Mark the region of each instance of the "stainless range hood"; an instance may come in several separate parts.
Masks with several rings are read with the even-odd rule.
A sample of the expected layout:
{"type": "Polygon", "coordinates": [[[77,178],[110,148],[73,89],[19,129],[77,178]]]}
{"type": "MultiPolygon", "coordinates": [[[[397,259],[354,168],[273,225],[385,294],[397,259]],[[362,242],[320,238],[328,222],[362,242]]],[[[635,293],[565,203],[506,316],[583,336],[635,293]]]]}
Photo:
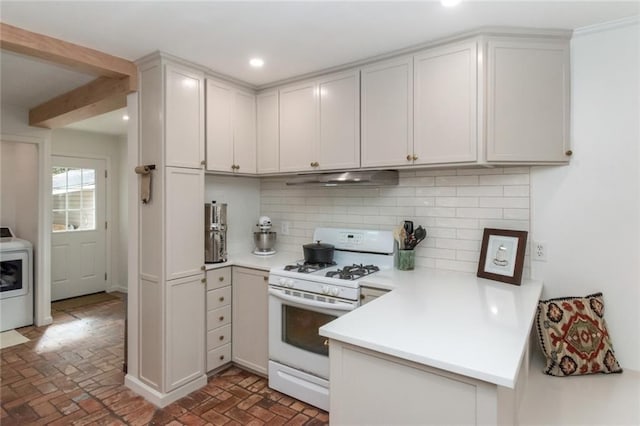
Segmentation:
{"type": "Polygon", "coordinates": [[[286,182],[286,185],[335,186],[357,185],[362,186],[383,186],[398,185],[399,179],[397,170],[383,170],[379,171],[373,170],[366,170],[364,171],[353,171],[332,173],[300,175],[292,178],[286,182]]]}

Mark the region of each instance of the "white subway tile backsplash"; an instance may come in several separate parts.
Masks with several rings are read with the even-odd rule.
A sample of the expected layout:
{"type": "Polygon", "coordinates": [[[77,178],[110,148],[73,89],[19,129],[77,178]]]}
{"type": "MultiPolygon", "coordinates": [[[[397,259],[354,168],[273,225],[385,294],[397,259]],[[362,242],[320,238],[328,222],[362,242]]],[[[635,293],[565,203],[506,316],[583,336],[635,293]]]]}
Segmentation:
{"type": "MultiPolygon", "coordinates": [[[[416,248],[416,266],[458,271],[476,272],[484,227],[521,230],[529,230],[530,189],[529,184],[529,167],[513,167],[424,170],[401,170],[399,186],[378,188],[364,187],[342,187],[332,188],[310,187],[286,187],[286,178],[262,178],[261,183],[261,213],[271,216],[278,238],[278,249],[300,251],[300,246],[311,241],[313,230],[319,226],[344,227],[391,230],[405,220],[413,220],[415,226],[421,225],[427,229],[427,239],[416,248]],[[279,231],[281,221],[288,221],[290,235],[284,236],[279,231]]],[[[525,277],[530,268],[525,257],[525,277]]]]}

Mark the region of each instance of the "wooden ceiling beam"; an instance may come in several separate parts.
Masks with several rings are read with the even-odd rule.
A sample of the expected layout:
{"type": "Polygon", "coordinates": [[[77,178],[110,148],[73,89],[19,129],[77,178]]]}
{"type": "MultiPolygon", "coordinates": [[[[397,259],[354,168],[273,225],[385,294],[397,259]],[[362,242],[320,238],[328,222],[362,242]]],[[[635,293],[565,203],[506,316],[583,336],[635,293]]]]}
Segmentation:
{"type": "Polygon", "coordinates": [[[0,22],[0,48],[10,51],[46,60],[58,64],[68,66],[75,70],[101,76],[120,78],[128,77],[134,90],[137,90],[137,67],[133,62],[92,49],[40,34],[29,31],[0,22]]]}
{"type": "Polygon", "coordinates": [[[101,77],[62,95],[56,97],[34,108],[29,111],[29,125],[47,128],[57,128],[98,115],[125,107],[127,103],[127,94],[133,92],[131,79],[127,77],[119,79],[115,79],[107,77],[101,77]]]}

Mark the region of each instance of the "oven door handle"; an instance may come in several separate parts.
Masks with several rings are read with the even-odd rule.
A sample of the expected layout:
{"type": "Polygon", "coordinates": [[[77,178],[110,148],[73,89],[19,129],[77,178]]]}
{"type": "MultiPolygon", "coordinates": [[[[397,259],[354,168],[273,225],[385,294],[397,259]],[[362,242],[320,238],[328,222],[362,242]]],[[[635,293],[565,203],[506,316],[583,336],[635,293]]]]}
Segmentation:
{"type": "Polygon", "coordinates": [[[347,303],[343,303],[337,304],[305,299],[298,297],[286,295],[282,291],[271,288],[269,288],[269,294],[280,299],[301,305],[309,306],[326,309],[345,311],[350,311],[354,310],[357,306],[347,303]]]}

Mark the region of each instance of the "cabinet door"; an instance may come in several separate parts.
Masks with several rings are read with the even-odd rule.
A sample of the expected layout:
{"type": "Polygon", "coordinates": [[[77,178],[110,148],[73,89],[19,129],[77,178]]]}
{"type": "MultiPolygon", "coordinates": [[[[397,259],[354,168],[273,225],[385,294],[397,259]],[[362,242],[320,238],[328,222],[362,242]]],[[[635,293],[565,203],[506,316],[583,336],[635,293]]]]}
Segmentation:
{"type": "Polygon", "coordinates": [[[544,43],[538,42],[489,40],[488,45],[487,114],[487,161],[508,162],[564,162],[568,160],[566,153],[569,147],[569,47],[567,42],[544,43]]]}
{"type": "Polygon", "coordinates": [[[312,170],[311,162],[315,162],[313,150],[317,143],[318,126],[317,97],[317,86],[313,81],[303,84],[280,89],[280,118],[280,172],[286,172],[312,170]]]}
{"type": "Polygon", "coordinates": [[[204,157],[204,79],[202,74],[180,67],[167,64],[165,68],[165,85],[166,89],[165,110],[165,141],[166,165],[171,166],[197,168],[201,168],[204,157]]]}
{"type": "Polygon", "coordinates": [[[318,168],[325,170],[330,169],[355,168],[360,167],[360,133],[359,71],[350,71],[329,76],[319,81],[319,119],[320,127],[319,142],[315,161],[319,163],[318,168]]]}
{"type": "Polygon", "coordinates": [[[414,164],[452,163],[477,161],[477,43],[475,42],[460,44],[430,50],[414,57],[414,164]]]}
{"type": "Polygon", "coordinates": [[[233,115],[234,129],[234,141],[233,156],[236,167],[236,171],[240,173],[256,173],[256,114],[255,95],[236,90],[234,98],[234,111],[233,115]]]}
{"type": "Polygon", "coordinates": [[[202,281],[204,275],[201,271],[198,275],[181,279],[168,281],[166,301],[167,307],[167,321],[166,352],[167,356],[166,371],[166,393],[204,374],[205,370],[205,320],[204,316],[205,310],[205,286],[202,281]]]}
{"type": "Polygon", "coordinates": [[[361,155],[362,167],[393,166],[412,164],[413,144],[413,57],[406,57],[369,66],[361,70],[361,107],[362,151],[361,155]]]}
{"type": "Polygon", "coordinates": [[[233,158],[233,124],[232,120],[233,108],[233,89],[229,86],[212,79],[207,79],[206,110],[206,145],[207,151],[206,166],[208,170],[232,172],[233,158]]]}
{"type": "Polygon", "coordinates": [[[258,94],[256,98],[257,102],[257,173],[274,173],[279,171],[279,136],[278,91],[272,91],[258,94]]]}
{"type": "Polygon", "coordinates": [[[200,170],[166,167],[165,171],[166,175],[166,236],[166,276],[168,280],[199,274],[204,263],[204,235],[203,231],[204,217],[204,172],[200,170]]]}
{"type": "Polygon", "coordinates": [[[267,375],[268,357],[268,272],[234,267],[233,272],[232,295],[232,325],[232,357],[233,361],[259,373],[267,375]]]}

